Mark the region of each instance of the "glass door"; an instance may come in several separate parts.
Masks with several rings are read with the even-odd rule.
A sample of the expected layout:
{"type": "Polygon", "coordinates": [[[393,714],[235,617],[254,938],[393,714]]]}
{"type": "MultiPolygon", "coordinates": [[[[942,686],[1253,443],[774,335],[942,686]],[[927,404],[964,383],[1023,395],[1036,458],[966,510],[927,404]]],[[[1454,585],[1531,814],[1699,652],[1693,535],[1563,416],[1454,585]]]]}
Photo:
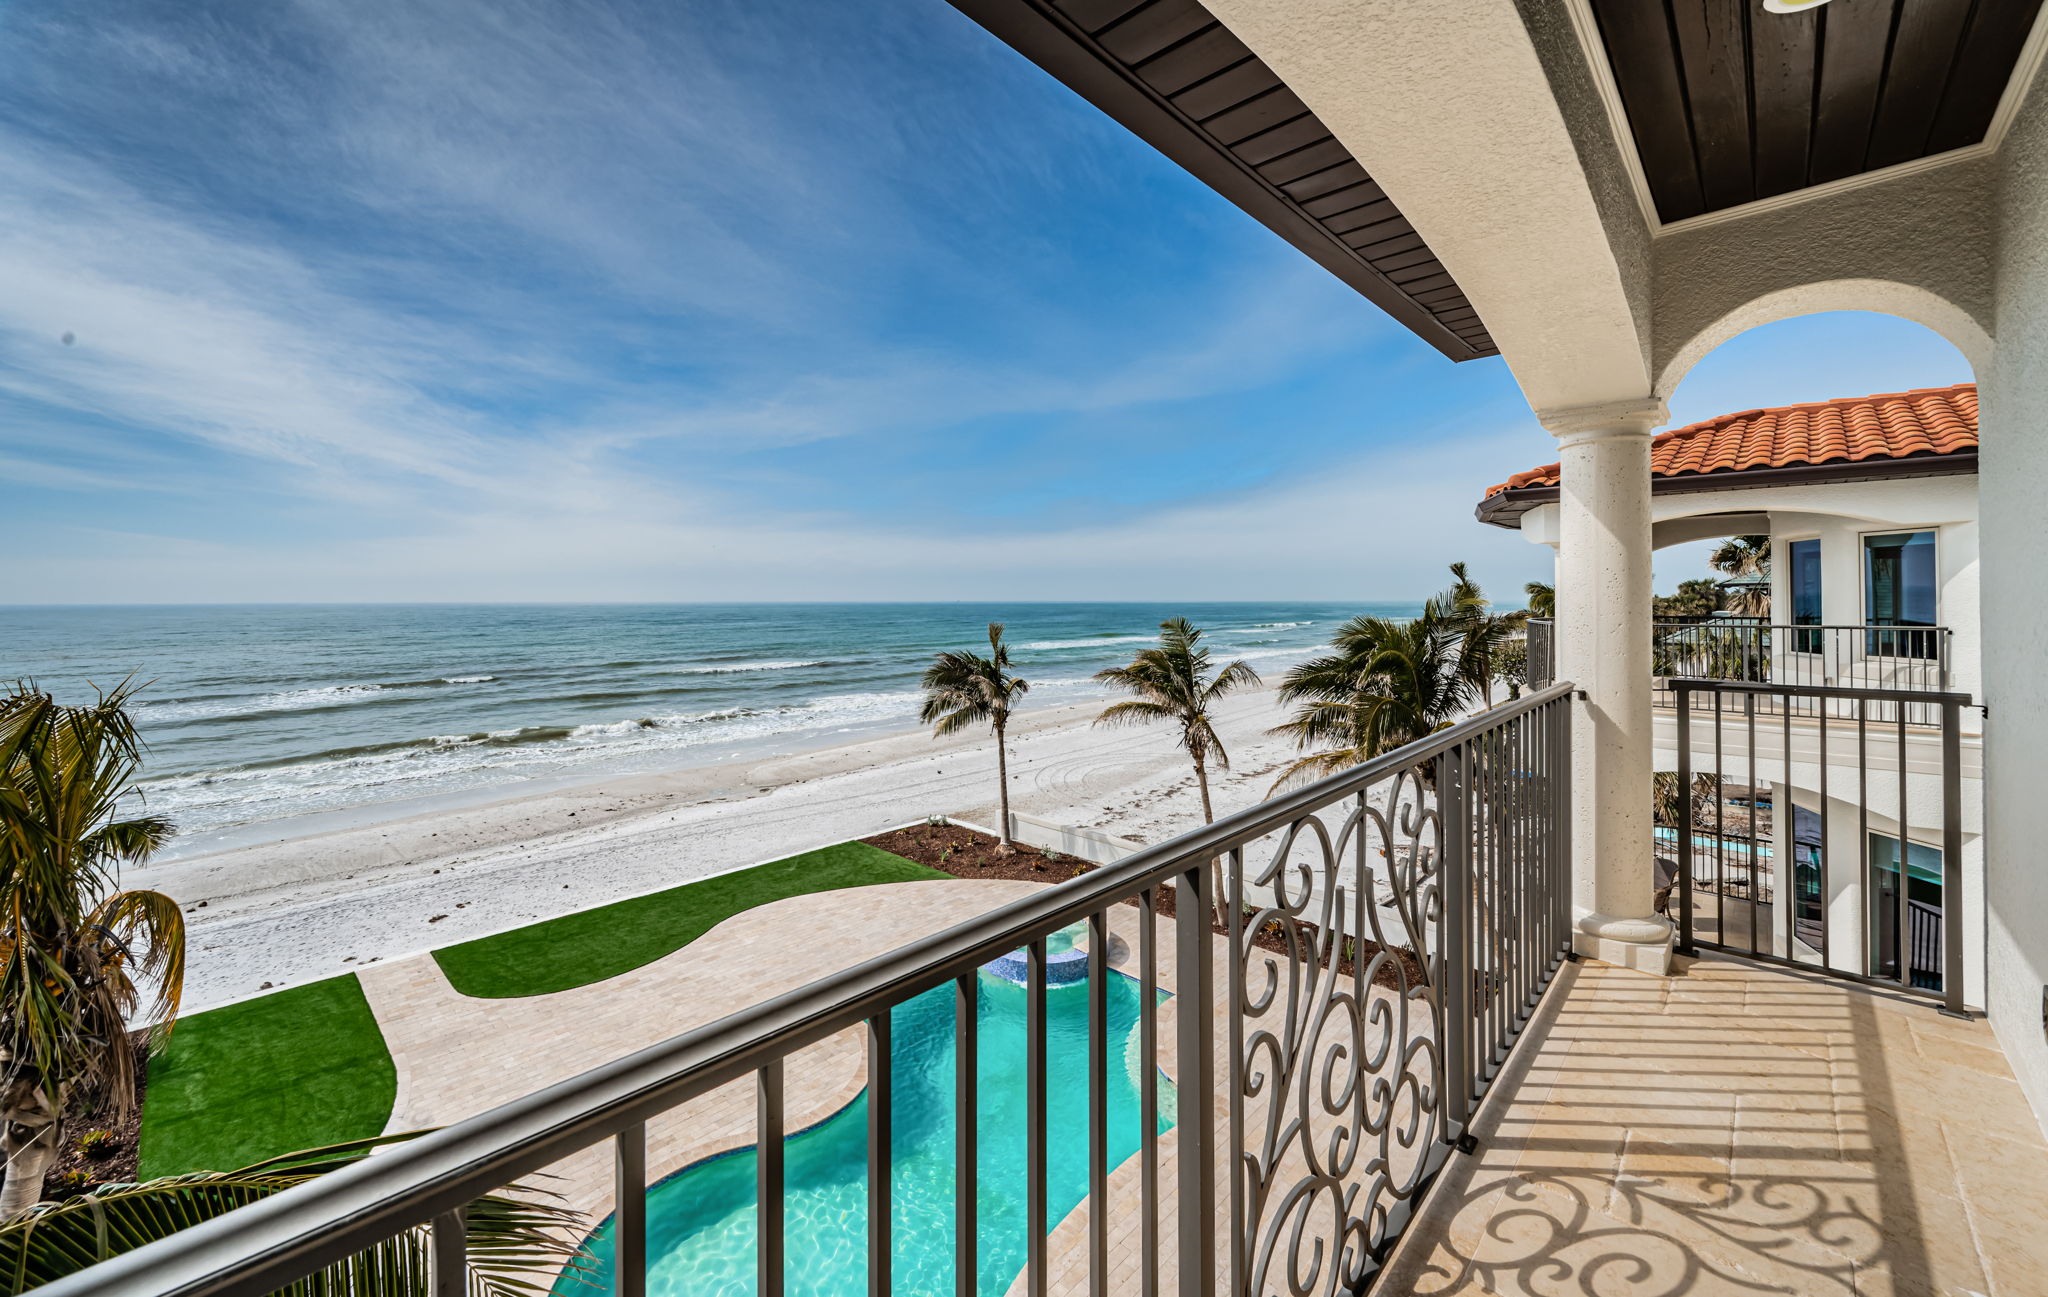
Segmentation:
{"type": "Polygon", "coordinates": [[[1931,530],[1866,536],[1864,540],[1864,570],[1867,654],[1871,656],[1895,656],[1929,658],[1935,657],[1936,591],[1935,537],[1931,530]]]}
{"type": "MultiPolygon", "coordinates": [[[[1819,539],[1794,540],[1788,544],[1789,579],[1793,626],[1819,626],[1822,621],[1821,562],[1819,539]]],[[[1792,651],[1800,653],[1821,653],[1821,631],[1794,631],[1792,651]]]]}
{"type": "MultiPolygon", "coordinates": [[[[1943,951],[1942,850],[1908,842],[1904,950],[1910,976],[1908,984],[1916,988],[1939,991],[1942,987],[1943,951]]],[[[1869,836],[1869,891],[1872,901],[1869,971],[1873,976],[1898,979],[1901,951],[1899,846],[1897,838],[1872,832],[1869,836]]]]}
{"type": "Polygon", "coordinates": [[[1794,957],[1818,958],[1824,946],[1825,903],[1823,883],[1821,820],[1816,812],[1794,805],[1792,809],[1793,847],[1792,889],[1794,936],[1804,950],[1795,950],[1794,957]]]}

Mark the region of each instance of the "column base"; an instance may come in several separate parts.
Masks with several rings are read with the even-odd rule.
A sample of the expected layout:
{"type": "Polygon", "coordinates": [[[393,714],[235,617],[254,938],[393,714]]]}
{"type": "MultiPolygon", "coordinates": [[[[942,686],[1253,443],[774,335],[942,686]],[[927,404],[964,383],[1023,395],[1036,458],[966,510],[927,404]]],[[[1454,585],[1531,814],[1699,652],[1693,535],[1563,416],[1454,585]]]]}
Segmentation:
{"type": "Polygon", "coordinates": [[[1659,976],[1669,975],[1676,930],[1668,920],[1656,916],[1624,918],[1594,913],[1579,918],[1574,935],[1574,951],[1580,956],[1659,976]]]}

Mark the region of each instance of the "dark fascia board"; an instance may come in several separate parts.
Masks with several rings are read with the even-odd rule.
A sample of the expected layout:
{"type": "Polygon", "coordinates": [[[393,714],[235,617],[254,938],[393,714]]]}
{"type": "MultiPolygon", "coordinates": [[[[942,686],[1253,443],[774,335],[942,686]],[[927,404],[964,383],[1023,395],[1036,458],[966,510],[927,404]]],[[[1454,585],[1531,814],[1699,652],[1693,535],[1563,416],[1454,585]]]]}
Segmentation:
{"type": "MultiPolygon", "coordinates": [[[[1978,452],[1972,451],[1898,459],[1847,461],[1653,477],[1652,495],[1689,494],[1776,486],[1833,484],[1954,475],[1975,475],[1978,471],[1978,452]]],[[[1520,529],[1522,515],[1535,506],[1560,499],[1556,484],[1504,490],[1482,500],[1474,511],[1478,521],[1506,529],[1520,529]]]]}
{"type": "Polygon", "coordinates": [[[1166,100],[1128,72],[1063,15],[1036,0],[951,0],[953,6],[1366,297],[1402,325],[1455,362],[1496,354],[1475,349],[1281,193],[1166,100]]]}

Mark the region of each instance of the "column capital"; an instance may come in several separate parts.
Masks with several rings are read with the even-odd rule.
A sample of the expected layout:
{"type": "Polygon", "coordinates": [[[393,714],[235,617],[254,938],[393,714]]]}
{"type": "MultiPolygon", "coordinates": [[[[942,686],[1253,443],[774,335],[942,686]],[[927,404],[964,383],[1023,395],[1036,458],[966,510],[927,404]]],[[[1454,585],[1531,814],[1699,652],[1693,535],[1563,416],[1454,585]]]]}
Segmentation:
{"type": "Polygon", "coordinates": [[[1654,428],[1668,419],[1668,407],[1662,398],[1647,396],[1616,401],[1535,411],[1539,422],[1558,439],[1563,447],[1595,441],[1648,435],[1654,428]]]}

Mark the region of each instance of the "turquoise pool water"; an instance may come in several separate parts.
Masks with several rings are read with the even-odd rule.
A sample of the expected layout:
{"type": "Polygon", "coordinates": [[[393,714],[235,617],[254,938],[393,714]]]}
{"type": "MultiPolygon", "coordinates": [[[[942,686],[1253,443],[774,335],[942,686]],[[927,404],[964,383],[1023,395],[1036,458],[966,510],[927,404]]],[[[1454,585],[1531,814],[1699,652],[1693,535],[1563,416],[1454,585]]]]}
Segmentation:
{"type": "MultiPolygon", "coordinates": [[[[892,1192],[895,1291],[902,1293],[951,1293],[953,1281],[953,991],[948,985],[906,1003],[891,1014],[894,1112],[892,1192]]],[[[848,1297],[866,1292],[866,1094],[825,1122],[789,1137],[785,1148],[786,1282],[789,1297],[848,1297]]],[[[1026,1263],[1024,989],[983,975],[979,1001],[979,1292],[1000,1297],[1026,1263]]],[[[706,1297],[755,1293],[755,1153],[751,1148],[689,1166],[649,1190],[648,1291],[651,1297],[706,1297]]],[[[1053,1228],[1087,1196],[1087,1045],[1086,984],[1047,991],[1048,1221],[1053,1228]]],[[[1135,1154],[1140,1143],[1139,1098],[1127,1044],[1136,1034],[1140,988],[1134,980],[1112,973],[1109,982],[1108,1112],[1111,1168],[1135,1154]]],[[[612,1222],[608,1218],[591,1237],[594,1268],[556,1283],[558,1297],[584,1297],[611,1290],[612,1222]]],[[[1160,1077],[1160,1130],[1172,1125],[1172,1086],[1160,1077]]]]}

